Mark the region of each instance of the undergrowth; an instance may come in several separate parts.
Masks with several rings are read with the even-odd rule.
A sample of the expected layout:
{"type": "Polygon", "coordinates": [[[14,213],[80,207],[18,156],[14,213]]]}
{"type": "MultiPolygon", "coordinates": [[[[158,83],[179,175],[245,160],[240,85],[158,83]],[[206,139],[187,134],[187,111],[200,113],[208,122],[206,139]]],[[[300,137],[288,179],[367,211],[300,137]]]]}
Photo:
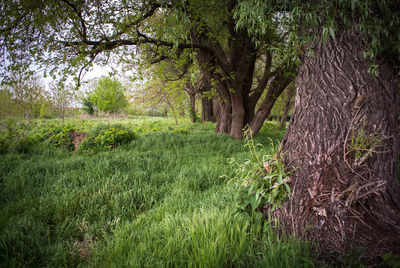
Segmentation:
{"type": "Polygon", "coordinates": [[[86,153],[91,153],[104,150],[116,148],[117,147],[131,142],[137,138],[134,132],[130,129],[120,124],[99,124],[94,127],[88,131],[88,135],[83,142],[79,147],[79,151],[86,153]]]}
{"type": "MultiPolygon", "coordinates": [[[[213,134],[213,124],[183,123],[176,127],[173,122],[152,118],[150,122],[130,120],[116,122],[138,135],[137,139],[110,150],[99,151],[95,155],[72,152],[51,146],[36,146],[29,154],[10,150],[0,156],[0,267],[205,267],[313,267],[317,264],[311,245],[293,238],[280,235],[275,230],[276,224],[259,213],[249,214],[235,211],[235,195],[237,188],[220,178],[223,173],[234,178],[235,172],[227,163],[227,159],[232,157],[241,164],[252,156],[242,143],[227,136],[213,134]]],[[[268,139],[279,140],[283,132],[273,125],[267,124],[253,142],[265,144],[267,151],[272,151],[268,139]]],[[[99,122],[84,122],[81,131],[87,132],[99,122]]],[[[104,128],[97,134],[102,135],[104,128]]]]}
{"type": "Polygon", "coordinates": [[[247,147],[250,153],[249,158],[244,161],[238,161],[234,158],[229,158],[228,161],[231,165],[235,173],[233,177],[228,177],[228,181],[232,183],[236,189],[235,198],[237,208],[241,211],[247,211],[253,213],[262,206],[269,206],[273,211],[276,207],[280,207],[282,202],[286,200],[290,194],[290,189],[289,185],[290,181],[290,173],[286,170],[280,154],[278,146],[275,146],[273,140],[270,138],[270,145],[268,149],[260,143],[256,144],[252,138],[247,138],[245,142],[245,147],[247,147]]]}

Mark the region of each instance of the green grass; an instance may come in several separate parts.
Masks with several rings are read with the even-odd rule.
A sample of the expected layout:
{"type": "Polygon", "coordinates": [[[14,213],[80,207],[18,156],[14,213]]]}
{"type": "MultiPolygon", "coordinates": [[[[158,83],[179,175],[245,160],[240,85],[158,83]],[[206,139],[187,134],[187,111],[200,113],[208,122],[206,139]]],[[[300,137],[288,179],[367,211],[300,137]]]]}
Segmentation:
{"type": "MultiPolygon", "coordinates": [[[[260,216],[234,213],[233,204],[234,189],[220,177],[224,174],[233,176],[233,170],[227,163],[227,158],[246,159],[249,155],[242,141],[233,140],[227,135],[217,135],[213,133],[213,124],[193,124],[183,121],[177,128],[170,119],[154,118],[148,119],[136,118],[131,120],[117,120],[112,122],[126,125],[140,134],[139,138],[130,144],[111,150],[89,155],[41,146],[25,154],[14,152],[0,155],[0,267],[74,267],[79,266],[106,267],[278,267],[313,266],[312,252],[309,244],[300,242],[293,238],[284,239],[278,236],[268,221],[264,221],[260,216]]],[[[284,133],[268,122],[255,140],[268,146],[269,138],[279,141],[284,133]]],[[[85,126],[92,126],[99,122],[84,122],[85,126]]]]}

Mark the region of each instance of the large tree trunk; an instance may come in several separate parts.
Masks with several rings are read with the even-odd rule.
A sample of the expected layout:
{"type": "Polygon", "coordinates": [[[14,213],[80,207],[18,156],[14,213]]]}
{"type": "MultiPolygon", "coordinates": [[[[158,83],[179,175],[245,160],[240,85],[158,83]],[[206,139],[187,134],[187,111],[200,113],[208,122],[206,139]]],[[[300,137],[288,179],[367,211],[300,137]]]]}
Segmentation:
{"type": "Polygon", "coordinates": [[[302,59],[297,81],[297,90],[294,113],[289,127],[282,142],[282,154],[288,167],[294,169],[291,182],[292,194],[291,200],[287,201],[281,210],[273,212],[286,226],[287,231],[317,241],[323,252],[343,252],[348,246],[361,247],[369,254],[379,254],[385,252],[400,254],[400,188],[397,179],[397,164],[400,147],[400,134],[398,118],[400,103],[399,88],[399,78],[393,66],[386,62],[381,62],[380,77],[373,77],[368,71],[370,63],[363,58],[362,53],[364,49],[361,36],[353,31],[337,31],[335,39],[324,42],[319,39],[312,46],[314,57],[302,59]]]}
{"type": "Polygon", "coordinates": [[[229,99],[224,101],[216,99],[214,101],[216,107],[217,114],[216,112],[217,118],[217,122],[215,130],[215,133],[229,133],[231,129],[231,125],[232,121],[231,119],[232,107],[231,103],[229,99]]]}
{"type": "Polygon", "coordinates": [[[235,93],[231,95],[232,103],[232,119],[231,117],[232,123],[230,133],[230,135],[234,138],[238,139],[242,139],[243,136],[242,133],[244,127],[245,113],[243,98],[241,94],[239,93],[235,93]]]}

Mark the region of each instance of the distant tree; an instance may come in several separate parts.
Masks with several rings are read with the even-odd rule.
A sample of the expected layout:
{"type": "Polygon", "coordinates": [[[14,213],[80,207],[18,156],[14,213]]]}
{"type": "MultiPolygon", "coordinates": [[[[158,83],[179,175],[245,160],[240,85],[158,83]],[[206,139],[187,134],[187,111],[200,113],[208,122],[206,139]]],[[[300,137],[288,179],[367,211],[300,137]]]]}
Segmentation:
{"type": "Polygon", "coordinates": [[[13,97],[11,93],[7,88],[2,88],[4,89],[0,89],[0,118],[4,118],[10,116],[14,116],[18,114],[19,110],[13,97]]]}
{"type": "Polygon", "coordinates": [[[12,78],[9,82],[7,86],[7,90],[11,95],[14,101],[16,106],[15,108],[19,109],[23,111],[23,116],[27,119],[33,118],[39,116],[42,105],[48,101],[46,94],[45,89],[41,81],[38,77],[30,75],[25,73],[19,72],[14,72],[12,78]]]}
{"type": "Polygon", "coordinates": [[[71,105],[74,100],[75,94],[73,89],[71,85],[53,83],[50,87],[51,92],[53,105],[59,112],[62,119],[64,120],[65,114],[65,109],[70,105],[71,105]]]}
{"type": "Polygon", "coordinates": [[[87,114],[92,115],[94,114],[96,110],[95,106],[90,97],[91,96],[87,96],[82,99],[82,108],[87,114]]]}
{"type": "Polygon", "coordinates": [[[102,112],[111,113],[116,113],[120,111],[120,110],[128,105],[128,101],[125,95],[126,90],[122,84],[116,78],[108,77],[104,77],[99,80],[97,85],[94,91],[89,95],[89,99],[86,99],[86,104],[89,106],[91,101],[97,109],[102,112]]]}

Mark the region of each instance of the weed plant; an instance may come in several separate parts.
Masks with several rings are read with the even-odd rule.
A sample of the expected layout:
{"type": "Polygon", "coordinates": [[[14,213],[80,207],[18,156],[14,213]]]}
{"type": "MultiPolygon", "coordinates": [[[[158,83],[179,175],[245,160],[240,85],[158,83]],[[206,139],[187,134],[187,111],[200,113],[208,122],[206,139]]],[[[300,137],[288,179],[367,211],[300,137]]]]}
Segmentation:
{"type": "Polygon", "coordinates": [[[256,144],[252,138],[247,138],[244,145],[250,150],[250,157],[244,161],[238,161],[234,158],[227,159],[235,172],[235,176],[231,177],[225,176],[234,185],[237,190],[235,194],[235,198],[237,207],[240,211],[246,211],[251,214],[255,212],[258,208],[265,205],[270,206],[273,210],[289,197],[290,193],[290,188],[288,183],[290,182],[290,172],[287,171],[281,158],[280,151],[274,144],[271,138],[270,145],[268,149],[260,143],[256,144]]]}

